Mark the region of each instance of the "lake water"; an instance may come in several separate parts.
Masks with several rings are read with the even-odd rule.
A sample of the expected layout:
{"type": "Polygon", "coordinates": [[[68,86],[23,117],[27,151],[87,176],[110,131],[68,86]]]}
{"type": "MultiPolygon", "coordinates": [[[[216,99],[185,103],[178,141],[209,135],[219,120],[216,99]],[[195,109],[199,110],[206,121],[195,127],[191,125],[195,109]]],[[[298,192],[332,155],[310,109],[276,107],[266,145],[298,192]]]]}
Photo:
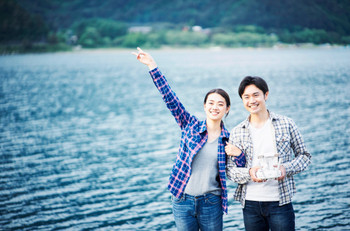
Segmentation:
{"type": "MultiPolygon", "coordinates": [[[[180,130],[163,103],[149,76],[147,67],[137,62],[129,50],[116,51],[98,51],[67,53],[0,56],[0,122],[0,230],[175,230],[167,184],[168,178],[179,146],[180,130]]],[[[264,77],[269,85],[270,93],[267,105],[270,110],[293,118],[303,135],[307,148],[313,156],[312,163],[306,171],[296,176],[297,192],[293,200],[295,209],[297,230],[350,230],[350,224],[350,89],[350,48],[317,49],[154,50],[150,51],[173,88],[188,110],[203,120],[204,115],[202,103],[205,93],[210,89],[220,87],[228,91],[232,101],[231,112],[224,122],[230,130],[248,116],[237,93],[238,84],[244,76],[252,75],[264,77]]],[[[240,204],[231,198],[237,185],[229,181],[229,214],[224,216],[224,230],[244,230],[240,204]]]]}

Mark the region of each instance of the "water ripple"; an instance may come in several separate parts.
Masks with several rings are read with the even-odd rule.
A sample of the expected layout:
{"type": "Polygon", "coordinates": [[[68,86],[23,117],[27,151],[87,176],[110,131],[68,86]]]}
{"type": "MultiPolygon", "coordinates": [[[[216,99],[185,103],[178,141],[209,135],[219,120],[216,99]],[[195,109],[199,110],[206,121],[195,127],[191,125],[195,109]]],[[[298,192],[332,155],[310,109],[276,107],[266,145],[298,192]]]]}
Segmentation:
{"type": "MultiPolygon", "coordinates": [[[[178,149],[180,130],[164,105],[149,76],[145,67],[138,65],[128,51],[112,53],[72,53],[4,56],[0,57],[0,122],[0,230],[175,230],[170,203],[170,194],[165,187],[178,149]]],[[[294,200],[298,230],[349,230],[350,166],[350,119],[350,100],[347,92],[350,86],[349,66],[350,54],[348,49],[324,49],[272,50],[268,49],[246,50],[236,49],[217,52],[206,50],[189,51],[185,50],[173,52],[170,57],[167,51],[153,51],[171,85],[189,111],[203,118],[202,100],[206,92],[215,87],[222,87],[231,94],[232,110],[225,122],[229,130],[247,116],[236,91],[239,82],[245,75],[258,75],[266,78],[270,88],[268,106],[272,111],[292,117],[300,128],[309,151],[313,155],[312,162],[308,170],[296,176],[297,190],[294,200]]],[[[224,217],[224,230],[244,230],[240,204],[231,200],[236,184],[229,182],[229,215],[224,217]]]]}

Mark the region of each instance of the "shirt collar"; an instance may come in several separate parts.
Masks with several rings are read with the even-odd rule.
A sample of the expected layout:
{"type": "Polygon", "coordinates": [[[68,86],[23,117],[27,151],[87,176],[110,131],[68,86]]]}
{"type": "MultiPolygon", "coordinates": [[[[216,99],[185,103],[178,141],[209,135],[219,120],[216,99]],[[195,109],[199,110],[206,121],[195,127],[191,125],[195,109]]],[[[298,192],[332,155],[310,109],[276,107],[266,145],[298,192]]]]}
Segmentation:
{"type": "Polygon", "coordinates": [[[280,116],[272,112],[271,112],[268,110],[270,117],[271,121],[277,120],[280,119],[280,116]]]}
{"type": "MultiPolygon", "coordinates": [[[[230,135],[228,131],[225,127],[223,122],[221,122],[221,135],[224,137],[229,138],[230,135]]],[[[204,120],[205,121],[200,121],[199,126],[199,132],[202,133],[206,132],[207,130],[206,121],[204,120]]]]}
{"type": "MultiPolygon", "coordinates": [[[[269,114],[269,118],[270,118],[272,122],[279,119],[279,116],[276,114],[267,110],[269,114]]],[[[242,122],[241,126],[242,124],[242,128],[248,128],[250,119],[250,115],[242,122]]]]}

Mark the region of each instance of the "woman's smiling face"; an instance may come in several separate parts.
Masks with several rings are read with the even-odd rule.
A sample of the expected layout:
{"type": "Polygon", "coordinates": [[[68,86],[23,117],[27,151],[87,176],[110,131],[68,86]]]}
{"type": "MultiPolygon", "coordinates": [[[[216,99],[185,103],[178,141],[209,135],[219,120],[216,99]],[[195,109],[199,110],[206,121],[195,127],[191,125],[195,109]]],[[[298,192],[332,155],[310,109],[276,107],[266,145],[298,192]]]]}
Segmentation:
{"type": "Polygon", "coordinates": [[[206,113],[207,119],[210,119],[214,121],[221,120],[225,114],[229,111],[229,106],[228,108],[224,97],[217,93],[213,93],[209,95],[208,96],[208,97],[205,104],[204,105],[204,109],[206,113]]]}

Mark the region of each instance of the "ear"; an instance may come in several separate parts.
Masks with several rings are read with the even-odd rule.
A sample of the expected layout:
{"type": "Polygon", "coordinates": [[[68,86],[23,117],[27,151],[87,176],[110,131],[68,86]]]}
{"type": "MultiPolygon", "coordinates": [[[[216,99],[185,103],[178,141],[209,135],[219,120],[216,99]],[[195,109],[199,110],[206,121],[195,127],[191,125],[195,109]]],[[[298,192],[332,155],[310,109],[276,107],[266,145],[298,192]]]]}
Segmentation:
{"type": "Polygon", "coordinates": [[[269,92],[268,90],[265,94],[265,98],[264,96],[265,101],[267,101],[269,93],[269,92]]]}
{"type": "Polygon", "coordinates": [[[227,107],[226,111],[226,115],[229,111],[230,109],[230,107],[231,106],[227,107]]]}

